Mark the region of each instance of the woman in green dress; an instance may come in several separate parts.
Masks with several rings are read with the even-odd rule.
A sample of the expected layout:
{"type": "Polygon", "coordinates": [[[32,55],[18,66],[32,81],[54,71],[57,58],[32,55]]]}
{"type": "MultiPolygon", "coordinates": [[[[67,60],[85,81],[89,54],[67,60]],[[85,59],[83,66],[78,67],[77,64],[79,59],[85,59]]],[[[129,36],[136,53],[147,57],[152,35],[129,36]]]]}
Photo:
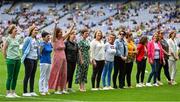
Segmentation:
{"type": "Polygon", "coordinates": [[[80,85],[80,91],[86,91],[85,87],[85,83],[87,83],[87,77],[89,64],[90,60],[89,52],[90,46],[90,42],[85,38],[87,38],[89,34],[88,35],[88,31],[89,30],[85,29],[81,31],[82,37],[83,39],[79,41],[78,45],[79,47],[79,59],[77,68],[76,72],[76,76],[75,83],[80,85]]]}

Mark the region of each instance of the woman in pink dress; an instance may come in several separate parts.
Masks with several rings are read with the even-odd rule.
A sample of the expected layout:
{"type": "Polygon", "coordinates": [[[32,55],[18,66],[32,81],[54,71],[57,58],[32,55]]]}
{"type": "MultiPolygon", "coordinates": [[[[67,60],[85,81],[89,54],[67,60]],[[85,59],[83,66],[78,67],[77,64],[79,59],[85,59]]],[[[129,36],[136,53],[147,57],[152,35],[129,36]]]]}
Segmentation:
{"type": "Polygon", "coordinates": [[[56,20],[55,23],[55,27],[53,36],[52,40],[53,50],[54,51],[53,55],[52,68],[50,74],[49,85],[49,89],[51,89],[55,90],[55,94],[63,94],[68,93],[64,90],[66,89],[67,75],[67,63],[65,54],[64,49],[65,49],[64,40],[70,35],[72,30],[74,26],[70,29],[69,33],[65,34],[65,36],[63,36],[62,31],[62,29],[56,27],[58,22],[56,20]]]}

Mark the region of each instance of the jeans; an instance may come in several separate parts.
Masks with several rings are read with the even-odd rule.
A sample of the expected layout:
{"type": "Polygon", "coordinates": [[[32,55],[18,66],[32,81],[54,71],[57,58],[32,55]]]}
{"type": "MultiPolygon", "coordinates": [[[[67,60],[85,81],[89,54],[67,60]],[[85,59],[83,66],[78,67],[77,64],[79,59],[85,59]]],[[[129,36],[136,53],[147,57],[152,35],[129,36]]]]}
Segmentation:
{"type": "Polygon", "coordinates": [[[116,80],[117,82],[116,78],[117,80],[117,76],[118,76],[119,82],[119,88],[124,88],[125,84],[125,72],[126,70],[125,61],[120,58],[122,57],[115,56],[114,65],[113,81],[113,87],[116,88],[117,88],[116,80]]]}
{"type": "Polygon", "coordinates": [[[100,86],[101,75],[102,73],[105,61],[104,60],[100,61],[97,61],[96,59],[96,65],[97,66],[93,67],[93,71],[91,79],[92,83],[92,88],[95,88],[95,80],[96,82],[96,88],[99,88],[100,86]]]}
{"type": "Polygon", "coordinates": [[[156,83],[157,71],[159,68],[160,64],[160,60],[158,59],[154,59],[153,65],[152,63],[151,66],[152,69],[151,72],[149,75],[148,79],[148,83],[150,83],[152,77],[153,77],[154,85],[156,83]]]}
{"type": "Polygon", "coordinates": [[[114,62],[106,61],[105,65],[103,69],[102,75],[102,79],[103,87],[107,86],[111,86],[111,74],[114,62]],[[107,76],[107,85],[106,82],[106,74],[107,76]]]}
{"type": "Polygon", "coordinates": [[[169,81],[171,81],[169,70],[169,66],[168,61],[169,60],[165,59],[165,65],[161,64],[160,65],[159,69],[158,70],[158,76],[157,77],[158,81],[161,81],[160,75],[161,77],[161,70],[163,66],[164,72],[164,73],[166,77],[168,80],[169,81]]]}
{"type": "Polygon", "coordinates": [[[30,81],[30,92],[34,92],[34,83],[35,75],[37,68],[37,60],[29,59],[30,58],[25,58],[24,62],[25,70],[25,75],[23,83],[24,90],[23,88],[24,93],[27,93],[27,89],[28,81],[30,81]]]}
{"type": "Polygon", "coordinates": [[[136,82],[139,83],[139,78],[141,74],[141,83],[145,82],[144,81],[145,72],[146,66],[146,59],[141,60],[143,61],[139,61],[135,62],[137,63],[137,69],[136,78],[136,82]]]}

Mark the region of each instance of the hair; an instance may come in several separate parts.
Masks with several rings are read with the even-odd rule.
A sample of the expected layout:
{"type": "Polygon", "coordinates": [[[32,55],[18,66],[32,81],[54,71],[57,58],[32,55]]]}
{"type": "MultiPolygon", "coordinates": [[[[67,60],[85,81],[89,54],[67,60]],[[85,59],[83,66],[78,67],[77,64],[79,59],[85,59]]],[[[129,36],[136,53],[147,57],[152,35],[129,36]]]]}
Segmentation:
{"type": "Polygon", "coordinates": [[[57,27],[56,29],[55,27],[55,33],[56,39],[58,36],[58,34],[61,30],[62,32],[62,29],[57,27]]]}
{"type": "Polygon", "coordinates": [[[86,32],[88,32],[88,29],[84,28],[86,29],[82,29],[81,31],[81,35],[82,35],[86,32]]]}
{"type": "Polygon", "coordinates": [[[43,38],[46,37],[48,34],[49,36],[49,33],[44,31],[44,33],[43,31],[41,35],[43,38]]]}
{"type": "Polygon", "coordinates": [[[17,27],[13,24],[9,26],[8,31],[9,34],[12,34],[13,30],[17,27]]]}
{"type": "Polygon", "coordinates": [[[133,35],[132,34],[131,32],[127,32],[125,36],[127,38],[128,38],[133,35]]]}
{"type": "Polygon", "coordinates": [[[102,31],[100,30],[96,30],[94,34],[94,38],[96,38],[97,33],[100,32],[101,32],[101,38],[100,39],[104,38],[103,37],[102,31]]]}
{"type": "Polygon", "coordinates": [[[116,35],[112,33],[110,33],[109,36],[114,36],[116,40],[116,35]]]}
{"type": "Polygon", "coordinates": [[[175,33],[175,30],[174,30],[170,32],[168,37],[171,38],[172,38],[172,34],[175,33]]]}
{"type": "Polygon", "coordinates": [[[148,42],[148,40],[147,36],[142,36],[140,39],[139,44],[146,45],[144,44],[148,42]]]}
{"type": "Polygon", "coordinates": [[[126,32],[123,30],[119,30],[118,36],[120,33],[123,33],[123,35],[126,35],[126,32]]]}
{"type": "Polygon", "coordinates": [[[29,36],[31,36],[33,31],[34,31],[34,29],[38,27],[34,26],[31,26],[30,28],[29,26],[29,36]]]}
{"type": "Polygon", "coordinates": [[[69,41],[70,37],[73,33],[75,33],[75,31],[73,30],[70,35],[70,36],[68,36],[66,40],[69,41]]]}

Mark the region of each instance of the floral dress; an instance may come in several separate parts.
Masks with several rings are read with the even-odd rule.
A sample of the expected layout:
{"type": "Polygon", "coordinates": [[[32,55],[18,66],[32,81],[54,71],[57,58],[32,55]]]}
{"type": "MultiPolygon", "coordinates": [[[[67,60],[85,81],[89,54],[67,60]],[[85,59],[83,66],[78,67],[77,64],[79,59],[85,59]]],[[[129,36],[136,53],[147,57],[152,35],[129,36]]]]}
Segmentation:
{"type": "Polygon", "coordinates": [[[87,77],[88,69],[89,65],[90,57],[89,53],[90,45],[89,41],[85,40],[81,40],[78,44],[80,50],[82,55],[83,63],[84,64],[80,64],[80,60],[79,59],[78,64],[76,72],[76,76],[75,83],[78,84],[83,83],[87,83],[87,77]]]}

